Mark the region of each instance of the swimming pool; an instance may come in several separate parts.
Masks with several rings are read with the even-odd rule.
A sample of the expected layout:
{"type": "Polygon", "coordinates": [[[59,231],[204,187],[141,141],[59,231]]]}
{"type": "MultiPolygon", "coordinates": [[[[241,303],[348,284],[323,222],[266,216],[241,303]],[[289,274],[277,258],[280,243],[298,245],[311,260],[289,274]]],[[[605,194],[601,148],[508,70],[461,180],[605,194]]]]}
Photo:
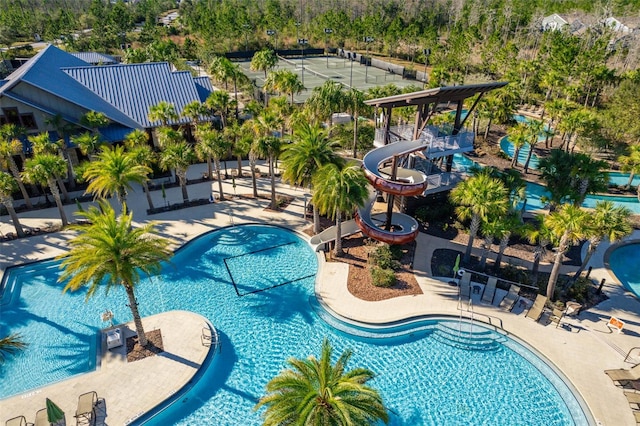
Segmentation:
{"type": "MultiPolygon", "coordinates": [[[[500,146],[502,151],[512,158],[515,153],[515,148],[507,136],[500,139],[500,146]]],[[[523,167],[526,162],[527,157],[531,148],[530,145],[526,144],[520,150],[518,154],[518,159],[517,164],[523,167]]],[[[539,165],[539,157],[533,152],[529,164],[529,168],[533,169],[537,169],[539,165]]]]}
{"type": "MultiPolygon", "coordinates": [[[[183,424],[188,425],[259,425],[261,418],[252,409],[268,381],[284,367],[286,358],[318,354],[323,338],[328,337],[338,354],[349,347],[355,351],[349,367],[366,366],[378,374],[371,384],[380,390],[391,413],[391,424],[467,424],[480,420],[495,425],[529,424],[533,418],[541,424],[588,424],[574,396],[550,368],[513,340],[481,328],[475,329],[489,337],[486,345],[472,350],[452,344],[456,338],[455,323],[429,322],[397,329],[386,329],[381,337],[338,327],[316,304],[313,285],[317,267],[315,255],[306,242],[290,231],[270,226],[247,225],[223,229],[197,238],[178,251],[160,275],[137,287],[141,313],[145,316],[169,310],[190,310],[207,317],[219,330],[223,347],[191,392],[147,423],[151,425],[183,424]]],[[[1,307],[0,332],[21,331],[31,343],[31,329],[45,329],[23,354],[10,360],[2,369],[3,397],[95,368],[86,360],[95,350],[95,333],[102,325],[100,314],[106,308],[113,310],[117,323],[131,320],[123,293],[111,292],[108,298],[101,292],[85,305],[84,294],[60,294],[61,285],[56,284],[57,262],[44,262],[11,269],[1,307]]]]}
{"type": "Polygon", "coordinates": [[[609,256],[609,267],[621,283],[629,290],[636,295],[640,299],[640,269],[637,268],[640,263],[640,240],[632,243],[622,245],[613,249],[609,256]]]}

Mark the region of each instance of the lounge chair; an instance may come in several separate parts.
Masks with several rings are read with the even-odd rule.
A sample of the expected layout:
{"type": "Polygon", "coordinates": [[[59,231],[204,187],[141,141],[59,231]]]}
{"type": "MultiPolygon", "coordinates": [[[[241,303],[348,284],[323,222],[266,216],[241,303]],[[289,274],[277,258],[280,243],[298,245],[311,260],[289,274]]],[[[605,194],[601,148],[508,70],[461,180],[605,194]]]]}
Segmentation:
{"type": "Polygon", "coordinates": [[[497,282],[497,278],[495,277],[490,277],[485,288],[482,296],[481,301],[490,304],[492,304],[496,289],[497,282]]]}
{"type": "Polygon", "coordinates": [[[50,426],[50,423],[48,419],[47,413],[47,409],[43,408],[36,413],[36,416],[34,426],[50,426]]]}
{"type": "Polygon", "coordinates": [[[19,416],[8,420],[5,422],[5,426],[25,426],[27,425],[26,418],[23,416],[19,416]]]}
{"type": "Polygon", "coordinates": [[[76,425],[79,425],[81,420],[82,421],[88,422],[89,425],[94,425],[96,421],[96,413],[95,409],[98,403],[98,397],[96,391],[92,391],[83,394],[79,396],[77,408],[75,416],[76,420],[76,425]]]}
{"type": "Polygon", "coordinates": [[[537,322],[543,314],[545,307],[546,303],[548,299],[546,296],[541,295],[537,295],[535,300],[533,304],[525,316],[532,319],[537,322]]]}
{"type": "Polygon", "coordinates": [[[637,424],[640,423],[640,411],[634,411],[634,413],[635,419],[637,424]]]}
{"type": "Polygon", "coordinates": [[[561,321],[565,314],[566,310],[562,310],[557,308],[553,308],[552,313],[549,318],[550,322],[556,323],[556,328],[558,328],[561,322],[561,321]]]}
{"type": "Polygon", "coordinates": [[[518,285],[512,284],[507,294],[500,303],[500,307],[509,311],[511,311],[519,298],[520,287],[518,285]]]}
{"type": "Polygon", "coordinates": [[[640,409],[640,393],[628,391],[625,391],[624,394],[628,401],[630,405],[636,405],[636,409],[640,409]]]}
{"type": "Polygon", "coordinates": [[[634,381],[640,379],[640,363],[630,369],[619,369],[605,370],[605,373],[610,377],[612,381],[616,382],[625,381],[634,381]]]}
{"type": "Polygon", "coordinates": [[[463,298],[469,299],[470,298],[471,288],[470,282],[471,278],[471,273],[469,272],[465,272],[461,277],[459,286],[460,296],[463,298]]]}

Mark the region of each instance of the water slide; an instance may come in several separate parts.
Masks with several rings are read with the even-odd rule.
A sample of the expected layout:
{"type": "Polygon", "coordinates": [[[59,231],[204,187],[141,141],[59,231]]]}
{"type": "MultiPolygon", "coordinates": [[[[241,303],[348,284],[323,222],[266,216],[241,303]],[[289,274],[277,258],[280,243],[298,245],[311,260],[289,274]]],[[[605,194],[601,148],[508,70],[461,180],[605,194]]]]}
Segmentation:
{"type": "MultiPolygon", "coordinates": [[[[427,186],[426,176],[420,171],[398,167],[396,171],[396,180],[391,179],[392,171],[390,167],[381,167],[384,163],[392,160],[394,156],[400,156],[428,148],[428,144],[420,140],[400,141],[377,148],[366,154],[363,159],[363,168],[368,179],[375,189],[396,196],[413,196],[422,194],[427,186]]],[[[390,244],[404,244],[414,240],[420,231],[417,221],[412,217],[403,213],[393,212],[391,218],[391,230],[386,230],[384,224],[378,220],[379,215],[372,215],[371,212],[376,199],[376,191],[372,191],[369,199],[365,205],[357,211],[355,221],[364,234],[374,239],[390,244]]]]}
{"type": "MultiPolygon", "coordinates": [[[[417,221],[412,217],[403,213],[393,212],[391,220],[392,230],[385,230],[386,213],[370,214],[377,197],[377,190],[394,195],[405,196],[412,196],[422,194],[427,186],[426,176],[420,171],[398,167],[396,173],[396,180],[391,180],[391,167],[382,167],[382,164],[392,159],[395,155],[400,156],[428,148],[424,141],[417,140],[415,141],[400,141],[377,148],[366,154],[362,162],[362,166],[368,179],[373,186],[368,199],[363,206],[356,213],[355,219],[347,221],[341,223],[342,238],[361,231],[369,237],[390,244],[404,244],[414,240],[418,236],[419,228],[417,221]]],[[[333,226],[310,238],[310,244],[317,250],[327,243],[336,240],[337,228],[333,226]]]]}

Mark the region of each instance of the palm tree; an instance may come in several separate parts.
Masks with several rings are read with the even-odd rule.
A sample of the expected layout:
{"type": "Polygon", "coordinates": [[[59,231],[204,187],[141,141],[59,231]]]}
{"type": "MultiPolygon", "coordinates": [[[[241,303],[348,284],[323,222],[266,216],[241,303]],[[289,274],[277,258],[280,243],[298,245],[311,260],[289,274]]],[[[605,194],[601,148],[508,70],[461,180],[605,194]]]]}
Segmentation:
{"type": "Polygon", "coordinates": [[[56,155],[48,154],[39,154],[26,161],[22,176],[29,182],[48,186],[53,196],[59,211],[63,227],[67,226],[68,222],[61,198],[59,189],[56,182],[56,176],[62,175],[66,170],[66,165],[65,161],[56,155]]]}
{"type": "Polygon", "coordinates": [[[331,364],[332,347],[326,338],[322,345],[321,356],[319,360],[312,356],[306,359],[298,359],[292,358],[287,361],[291,368],[283,371],[266,385],[267,395],[261,398],[254,410],[267,406],[263,416],[265,426],[288,425],[374,425],[380,422],[388,423],[388,415],[381,396],[378,391],[364,384],[374,378],[374,373],[362,367],[346,372],[346,366],[352,354],[352,350],[347,350],[340,356],[335,364],[331,364]]]}
{"type": "Polygon", "coordinates": [[[364,102],[365,100],[365,94],[361,91],[355,88],[351,88],[345,93],[344,104],[346,108],[346,111],[352,115],[354,121],[353,134],[354,134],[353,141],[353,158],[357,158],[358,127],[360,114],[368,108],[364,102]]]}
{"type": "Polygon", "coordinates": [[[223,90],[217,90],[212,92],[207,98],[205,102],[206,107],[214,113],[219,114],[221,118],[221,122],[223,129],[227,124],[227,118],[229,114],[229,110],[235,106],[235,101],[231,99],[229,93],[223,90]]]}
{"type": "Polygon", "coordinates": [[[559,243],[555,254],[554,262],[547,286],[546,296],[552,301],[554,298],[555,288],[563,256],[572,244],[578,243],[588,233],[588,226],[589,214],[577,206],[570,204],[564,204],[557,210],[549,214],[545,219],[545,224],[550,230],[559,243]]]}
{"type": "Polygon", "coordinates": [[[161,101],[157,104],[149,107],[148,118],[151,122],[160,122],[163,127],[168,125],[170,122],[175,121],[179,119],[179,115],[176,110],[175,107],[172,103],[165,101],[161,101]]]}
{"type": "Polygon", "coordinates": [[[24,237],[24,232],[17,215],[13,206],[13,200],[12,193],[18,188],[17,183],[14,177],[6,172],[0,171],[0,201],[6,208],[12,221],[18,237],[24,237]]]}
{"type": "Polygon", "coordinates": [[[104,113],[95,111],[89,111],[81,117],[80,122],[84,126],[89,127],[96,136],[99,134],[99,128],[104,127],[108,125],[110,121],[108,117],[104,113]]]}
{"type": "Polygon", "coordinates": [[[183,140],[179,142],[171,143],[165,146],[160,154],[160,165],[164,170],[175,169],[182,191],[183,202],[187,204],[189,200],[187,188],[187,182],[186,173],[188,168],[195,158],[195,154],[193,148],[183,140]]]}
{"type": "Polygon", "coordinates": [[[256,174],[257,172],[256,166],[258,155],[256,151],[256,145],[254,142],[254,125],[253,119],[244,122],[241,127],[240,144],[244,145],[246,150],[248,151],[249,164],[251,172],[253,195],[254,198],[258,199],[257,182],[256,174]]]}
{"type": "Polygon", "coordinates": [[[528,173],[529,164],[533,154],[534,148],[538,142],[540,135],[544,130],[544,123],[539,120],[532,120],[527,123],[527,137],[526,142],[529,146],[529,150],[527,156],[523,169],[524,169],[524,173],[528,173]]]}
{"type": "Polygon", "coordinates": [[[552,149],[548,155],[540,159],[539,164],[539,169],[541,173],[541,178],[550,194],[550,211],[553,211],[563,202],[568,199],[578,199],[575,186],[573,185],[572,172],[573,159],[572,154],[567,153],[559,149],[552,149]]]}
{"type": "MultiPolygon", "coordinates": [[[[297,128],[294,133],[294,142],[285,148],[282,155],[282,161],[284,168],[282,180],[291,184],[306,187],[310,187],[314,175],[325,165],[330,163],[341,164],[342,160],[336,153],[339,143],[334,141],[330,141],[326,132],[318,125],[312,126],[307,123],[297,128]]],[[[318,208],[313,202],[314,226],[314,233],[320,233],[320,224],[318,208]]]]}
{"type": "Polygon", "coordinates": [[[274,50],[268,49],[264,49],[259,51],[255,52],[250,64],[250,69],[253,71],[263,71],[265,79],[267,78],[267,72],[275,67],[278,62],[278,58],[274,50]]]}
{"type": "Polygon", "coordinates": [[[363,206],[369,194],[368,181],[361,167],[356,163],[350,163],[343,165],[328,163],[318,170],[312,179],[314,190],[311,202],[317,206],[320,212],[329,216],[336,221],[336,230],[335,255],[339,257],[343,254],[342,247],[341,224],[343,214],[349,217],[358,206],[363,206]]]}
{"type": "Polygon", "coordinates": [[[314,88],[310,96],[305,103],[305,107],[310,111],[315,121],[322,122],[329,121],[330,127],[333,123],[332,118],[333,113],[338,111],[344,106],[344,95],[341,84],[332,80],[327,80],[323,85],[314,88]]]}
{"type": "Polygon", "coordinates": [[[22,336],[18,333],[12,333],[0,339],[0,365],[4,363],[8,355],[13,355],[19,351],[23,350],[27,347],[27,343],[22,340],[22,336]]]}
{"type": "Polygon", "coordinates": [[[105,284],[107,293],[118,285],[123,286],[128,298],[128,305],[131,310],[140,346],[147,346],[147,340],[142,323],[134,290],[140,281],[140,274],[150,275],[159,272],[162,262],[168,260],[170,254],[168,240],[158,237],[153,224],[147,224],[141,227],[132,227],[132,213],[127,213],[126,209],[117,217],[112,207],[105,201],[101,201],[99,208],[91,206],[88,211],[77,213],[89,221],[89,226],[73,226],[78,233],[76,237],[69,241],[70,251],[60,257],[62,261],[61,266],[62,272],[58,281],[66,283],[63,291],[75,291],[88,285],[87,299],[93,296],[100,285],[105,284]]]}
{"type": "MultiPolygon", "coordinates": [[[[124,143],[130,155],[133,159],[135,163],[146,167],[150,170],[157,160],[156,154],[152,151],[151,147],[147,144],[149,137],[148,133],[142,130],[136,129],[129,133],[125,138],[124,143]]],[[[145,193],[150,210],[155,209],[148,185],[150,171],[141,182],[141,184],[145,193]]]]}
{"type": "Polygon", "coordinates": [[[468,243],[463,260],[467,263],[470,261],[472,246],[482,220],[485,220],[491,216],[501,215],[507,212],[509,200],[507,190],[502,182],[485,174],[479,174],[461,182],[452,190],[450,196],[452,201],[457,204],[456,213],[461,220],[465,220],[471,218],[468,243]]]}
{"type": "Polygon", "coordinates": [[[67,163],[67,169],[68,183],[71,190],[75,189],[76,183],[70,152],[71,147],[67,143],[66,136],[75,129],[75,126],[65,122],[63,118],[59,113],[45,120],[45,123],[54,127],[59,136],[58,145],[61,151],[63,157],[67,163]]]}
{"type": "Polygon", "coordinates": [[[518,234],[521,232],[522,224],[518,215],[514,213],[512,213],[505,216],[499,216],[498,219],[499,225],[494,232],[494,236],[500,239],[498,253],[495,262],[495,271],[499,271],[501,267],[502,259],[505,251],[508,246],[511,237],[514,233],[518,234]]]}
{"type": "Polygon", "coordinates": [[[23,197],[25,204],[28,208],[32,208],[32,204],[28,193],[24,184],[18,167],[13,157],[15,155],[22,153],[23,149],[22,143],[16,138],[17,136],[18,128],[14,125],[6,124],[0,127],[0,163],[2,163],[5,169],[9,170],[15,179],[23,197]]]}
{"type": "Polygon", "coordinates": [[[608,164],[602,160],[595,160],[588,155],[583,153],[574,153],[571,158],[572,164],[570,178],[576,191],[574,193],[578,196],[572,201],[579,206],[584,202],[587,194],[603,192],[607,191],[609,176],[605,170],[608,168],[608,164]]]}
{"type": "Polygon", "coordinates": [[[182,116],[190,120],[194,128],[200,121],[201,117],[208,114],[208,110],[199,100],[195,100],[185,105],[182,111],[182,116]]]}
{"type": "Polygon", "coordinates": [[[209,70],[210,74],[216,81],[224,83],[225,87],[225,90],[228,90],[228,82],[233,79],[236,74],[234,68],[234,64],[227,58],[223,56],[215,56],[212,60],[210,64],[209,70]]]}
{"type": "Polygon", "coordinates": [[[278,70],[276,71],[271,71],[265,80],[264,89],[267,92],[276,92],[289,95],[290,99],[290,105],[294,105],[294,95],[302,92],[305,88],[297,74],[289,70],[278,70]]]}
{"type": "MultiPolygon", "coordinates": [[[[42,154],[47,154],[58,155],[64,159],[64,157],[60,151],[60,147],[58,144],[51,141],[50,136],[48,132],[43,132],[36,135],[28,136],[28,139],[32,146],[32,150],[35,155],[42,154]]],[[[69,203],[70,199],[66,188],[62,179],[61,175],[57,175],[56,178],[58,185],[61,191],[65,203],[69,203]]],[[[68,164],[65,159],[66,164],[68,164]]]]}
{"type": "Polygon", "coordinates": [[[593,254],[603,239],[608,239],[609,243],[613,243],[630,234],[633,230],[629,218],[632,212],[625,207],[616,205],[610,201],[598,201],[594,210],[588,217],[589,226],[588,235],[589,247],[581,265],[574,275],[573,280],[577,279],[584,270],[589,262],[593,254]]]}
{"type": "Polygon", "coordinates": [[[99,148],[102,144],[102,142],[98,136],[89,132],[85,132],[79,135],[75,135],[71,137],[71,141],[77,146],[84,155],[91,157],[99,148]]]}
{"type": "Polygon", "coordinates": [[[232,155],[236,156],[237,164],[237,177],[240,178],[244,177],[242,170],[242,158],[249,153],[250,148],[250,144],[244,143],[242,142],[243,130],[238,120],[232,119],[225,128],[223,133],[230,143],[232,155]]]}
{"type": "Polygon", "coordinates": [[[126,151],[123,146],[117,146],[112,148],[108,147],[103,147],[95,162],[93,160],[85,170],[83,175],[84,179],[89,181],[86,191],[92,193],[96,196],[104,198],[115,194],[123,210],[126,210],[126,204],[127,192],[132,189],[131,185],[132,181],[141,184],[148,179],[147,175],[153,171],[148,166],[138,163],[136,158],[126,151]]]}
{"type": "Polygon", "coordinates": [[[206,159],[210,165],[212,157],[214,159],[219,189],[219,197],[220,201],[224,201],[225,199],[223,191],[222,181],[220,160],[226,156],[231,146],[230,142],[223,138],[220,132],[208,126],[200,126],[197,131],[199,143],[196,146],[196,155],[202,160],[206,159]]]}
{"type": "Polygon", "coordinates": [[[531,272],[531,282],[536,286],[540,262],[547,252],[547,246],[556,240],[552,232],[545,222],[545,214],[537,214],[535,217],[535,226],[528,225],[522,228],[522,232],[529,242],[536,245],[534,249],[534,260],[531,272]]]}
{"type": "Polygon", "coordinates": [[[528,126],[524,123],[518,123],[518,124],[510,128],[508,132],[507,131],[509,141],[510,141],[514,148],[514,152],[511,163],[511,167],[516,167],[518,163],[518,159],[520,151],[527,141],[528,133],[528,126]]]}
{"type": "Polygon", "coordinates": [[[633,181],[635,174],[640,173],[640,144],[633,144],[628,146],[628,155],[623,155],[617,158],[620,163],[621,163],[623,172],[629,172],[629,179],[626,185],[625,184],[625,189],[629,189],[633,181]]]}
{"type": "Polygon", "coordinates": [[[275,210],[277,209],[277,203],[275,187],[275,173],[274,168],[275,162],[280,152],[281,146],[281,142],[279,138],[272,136],[263,136],[257,139],[256,139],[253,145],[253,151],[260,157],[268,159],[268,163],[271,186],[271,194],[270,209],[275,210]]]}

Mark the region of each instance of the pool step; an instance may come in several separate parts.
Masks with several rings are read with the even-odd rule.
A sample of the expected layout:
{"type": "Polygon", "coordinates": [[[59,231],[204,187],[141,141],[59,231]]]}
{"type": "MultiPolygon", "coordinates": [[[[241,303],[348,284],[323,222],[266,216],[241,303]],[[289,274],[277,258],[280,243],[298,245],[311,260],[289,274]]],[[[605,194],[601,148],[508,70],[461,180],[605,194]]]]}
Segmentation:
{"type": "Polygon", "coordinates": [[[440,342],[459,349],[485,351],[491,351],[499,349],[504,341],[508,341],[505,337],[498,334],[483,327],[476,326],[472,326],[467,322],[457,323],[459,322],[440,322],[435,327],[432,337],[440,342]]]}

